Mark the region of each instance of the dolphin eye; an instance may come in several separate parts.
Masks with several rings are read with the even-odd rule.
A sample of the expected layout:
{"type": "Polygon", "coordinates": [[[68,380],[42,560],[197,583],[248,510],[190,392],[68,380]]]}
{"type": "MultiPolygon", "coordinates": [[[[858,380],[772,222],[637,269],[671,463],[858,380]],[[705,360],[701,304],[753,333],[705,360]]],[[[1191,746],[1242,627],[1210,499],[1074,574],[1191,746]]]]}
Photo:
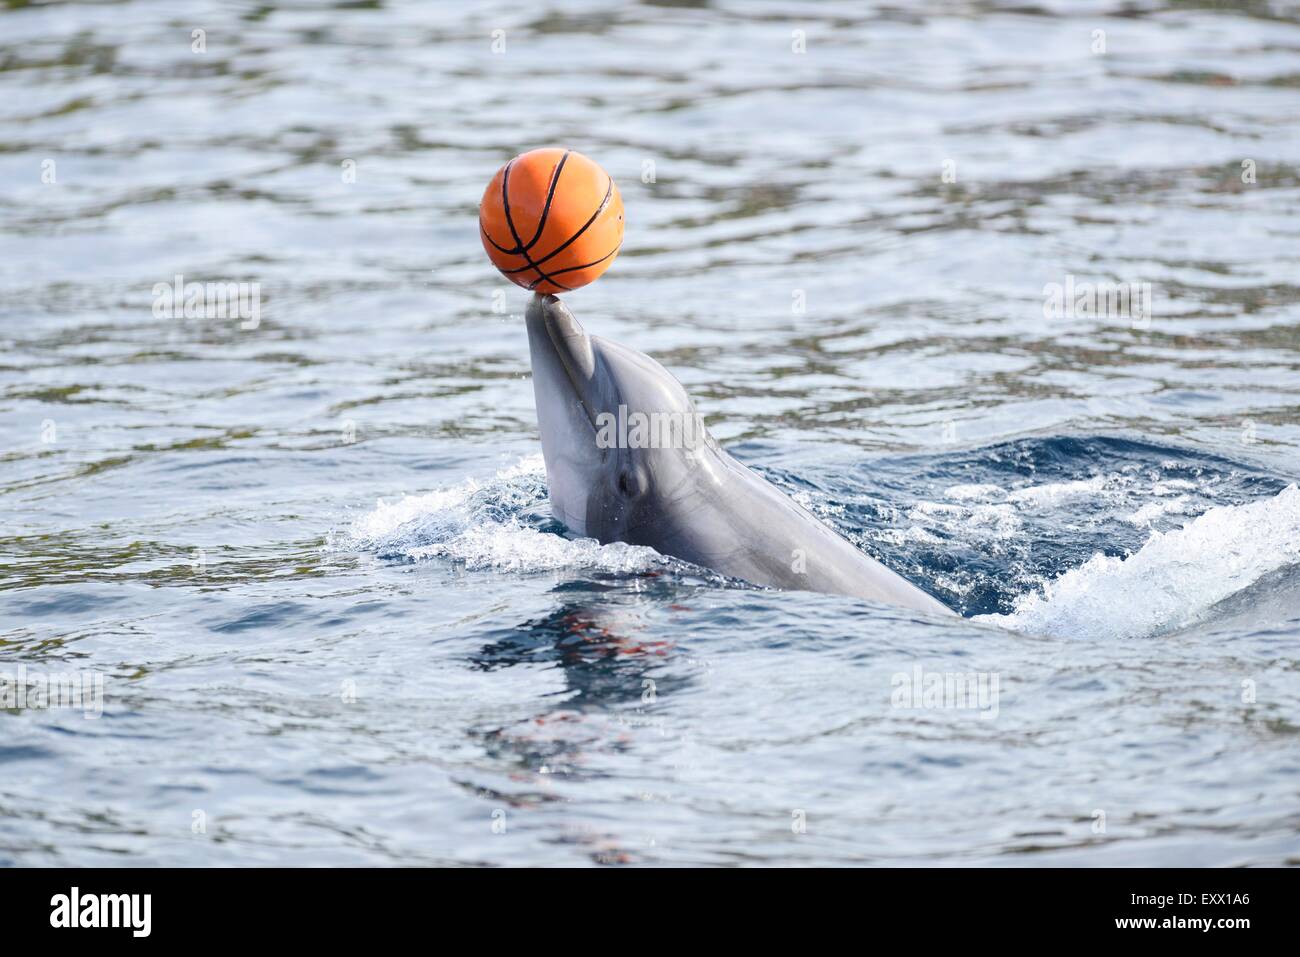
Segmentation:
{"type": "Polygon", "coordinates": [[[616,483],[619,492],[626,498],[632,498],[638,496],[644,489],[644,483],[638,470],[634,467],[627,467],[619,470],[616,483]]]}

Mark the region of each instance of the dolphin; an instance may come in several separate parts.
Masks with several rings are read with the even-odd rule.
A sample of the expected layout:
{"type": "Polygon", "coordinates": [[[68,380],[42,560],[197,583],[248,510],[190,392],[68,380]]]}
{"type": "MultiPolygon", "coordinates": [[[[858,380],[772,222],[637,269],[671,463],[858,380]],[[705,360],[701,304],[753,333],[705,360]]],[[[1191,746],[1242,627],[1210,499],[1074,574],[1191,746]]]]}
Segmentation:
{"type": "Polygon", "coordinates": [[[761,586],[845,595],[938,615],[954,615],[948,607],[858,549],[807,510],[719,447],[705,428],[683,386],[653,358],[618,343],[587,334],[568,308],[555,296],[535,294],[525,313],[537,413],[552,512],[572,533],[607,544],[616,541],[648,546],[661,553],[761,586]]]}

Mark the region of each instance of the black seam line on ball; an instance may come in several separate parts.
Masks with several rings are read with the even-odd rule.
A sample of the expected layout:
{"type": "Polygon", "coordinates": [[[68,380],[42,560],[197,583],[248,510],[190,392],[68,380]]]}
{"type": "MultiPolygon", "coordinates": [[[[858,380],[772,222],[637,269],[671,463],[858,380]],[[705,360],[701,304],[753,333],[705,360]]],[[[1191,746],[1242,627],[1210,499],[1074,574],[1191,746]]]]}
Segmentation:
{"type": "MultiPolygon", "coordinates": [[[[535,261],[526,255],[529,265],[510,270],[501,270],[504,274],[508,275],[525,271],[545,262],[561,252],[579,238],[595,221],[608,205],[612,195],[613,183],[610,177],[606,193],[598,208],[581,228],[575,232],[573,236],[550,253],[535,261]]],[[[570,271],[566,269],[559,272],[570,271]]]]}
{"type": "MultiPolygon", "coordinates": [[[[560,289],[566,291],[572,291],[572,287],[569,287],[553,279],[550,275],[542,273],[541,270],[537,270],[544,279],[560,289]]],[[[542,277],[532,281],[528,284],[527,288],[534,291],[543,280],[542,277]]]]}
{"type": "MultiPolygon", "coordinates": [[[[560,173],[571,152],[567,149],[556,167],[553,171],[547,197],[537,230],[531,241],[522,250],[518,244],[512,248],[507,248],[499,244],[487,233],[480,216],[480,228],[483,235],[493,247],[504,254],[511,255],[520,255],[525,250],[531,249],[540,238],[551,208],[560,173]]],[[[521,272],[533,267],[526,266],[511,272],[521,272]]]]}
{"type": "MultiPolygon", "coordinates": [[[[480,222],[480,231],[483,237],[495,248],[505,254],[518,256],[522,255],[530,265],[509,270],[499,268],[503,275],[511,276],[531,269],[536,269],[540,276],[547,276],[541,270],[536,268],[526,253],[521,253],[516,250],[508,249],[499,245],[494,241],[480,222]]],[[[533,289],[543,280],[540,278],[530,282],[527,288],[533,289]]],[[[554,284],[567,291],[572,291],[572,289],[557,282],[554,284]]]]}
{"type": "MultiPolygon", "coordinates": [[[[508,227],[515,241],[518,253],[524,257],[528,265],[538,274],[538,279],[530,283],[528,288],[533,289],[543,281],[551,281],[549,276],[534,262],[523,244],[520,236],[513,222],[508,195],[508,184],[510,171],[514,160],[507,164],[503,174],[502,193],[503,208],[508,227]]],[[[559,283],[553,283],[561,288],[568,289],[559,283]]]]}
{"type": "MultiPolygon", "coordinates": [[[[486,231],[480,222],[480,231],[490,244],[503,253],[511,255],[522,255],[530,263],[526,266],[508,270],[501,269],[502,274],[509,276],[524,272],[533,269],[560,288],[572,292],[572,288],[555,281],[535,266],[527,255],[512,250],[508,250],[496,243],[486,231]]],[[[539,278],[530,282],[527,288],[534,289],[543,280],[539,278]]],[[[566,269],[558,272],[566,272],[571,270],[566,269]]]]}
{"type": "Polygon", "coordinates": [[[503,254],[514,255],[519,255],[516,251],[500,246],[487,232],[480,219],[480,231],[482,235],[492,246],[503,254]]]}
{"type": "Polygon", "coordinates": [[[586,222],[566,241],[550,253],[537,260],[538,264],[544,263],[560,253],[578,239],[596,220],[607,207],[612,197],[614,184],[610,176],[605,195],[597,209],[586,222]]]}
{"type": "Polygon", "coordinates": [[[552,276],[560,275],[569,272],[590,268],[607,260],[616,255],[621,247],[621,242],[617,247],[608,254],[593,262],[558,270],[550,274],[552,276]]]}
{"type": "Polygon", "coordinates": [[[535,234],[523,251],[529,250],[539,241],[545,226],[562,170],[571,151],[566,150],[554,170],[544,206],[535,234]]]}

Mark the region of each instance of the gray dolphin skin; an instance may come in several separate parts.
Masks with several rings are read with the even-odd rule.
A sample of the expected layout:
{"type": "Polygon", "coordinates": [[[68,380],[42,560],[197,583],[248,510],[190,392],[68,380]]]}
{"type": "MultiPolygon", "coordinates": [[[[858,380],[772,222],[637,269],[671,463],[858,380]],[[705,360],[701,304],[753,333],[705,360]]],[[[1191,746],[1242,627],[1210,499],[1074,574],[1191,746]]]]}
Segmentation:
{"type": "Polygon", "coordinates": [[[607,543],[618,541],[651,547],[660,552],[761,586],[847,595],[939,615],[953,615],[944,604],[866,555],[778,489],[721,449],[704,427],[683,387],[654,359],[614,342],[588,335],[564,304],[553,296],[534,295],[526,316],[538,420],[553,513],[573,533],[607,543]],[[636,429],[648,420],[659,427],[636,429]]]}

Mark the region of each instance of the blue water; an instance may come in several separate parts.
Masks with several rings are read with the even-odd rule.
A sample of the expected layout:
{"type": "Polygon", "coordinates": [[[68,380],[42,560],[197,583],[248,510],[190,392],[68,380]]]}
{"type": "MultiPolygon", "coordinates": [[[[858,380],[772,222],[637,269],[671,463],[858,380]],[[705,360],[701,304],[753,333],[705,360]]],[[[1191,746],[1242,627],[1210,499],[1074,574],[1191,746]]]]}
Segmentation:
{"type": "Polygon", "coordinates": [[[0,864],[876,864],[1223,865],[1300,863],[1300,231],[1300,14],[1292,4],[615,4],[168,4],[129,0],[105,5],[10,5],[0,13],[0,614],[0,674],[101,676],[102,715],[71,707],[0,707],[0,864]],[[527,296],[494,273],[476,239],[475,204],[491,172],[518,150],[563,142],[599,160],[620,183],[627,209],[627,246],[605,278],[565,299],[590,330],[654,355],[682,380],[720,442],[865,550],[962,612],[945,622],[847,598],[760,590],[641,548],[574,539],[549,516],[522,319],[527,296]],[[261,323],[155,315],[153,286],[186,280],[261,282],[261,323]],[[1043,288],[1071,277],[1152,284],[1151,319],[1045,315],[1043,288]],[[994,695],[927,702],[912,680],[975,674],[994,695]]]}

